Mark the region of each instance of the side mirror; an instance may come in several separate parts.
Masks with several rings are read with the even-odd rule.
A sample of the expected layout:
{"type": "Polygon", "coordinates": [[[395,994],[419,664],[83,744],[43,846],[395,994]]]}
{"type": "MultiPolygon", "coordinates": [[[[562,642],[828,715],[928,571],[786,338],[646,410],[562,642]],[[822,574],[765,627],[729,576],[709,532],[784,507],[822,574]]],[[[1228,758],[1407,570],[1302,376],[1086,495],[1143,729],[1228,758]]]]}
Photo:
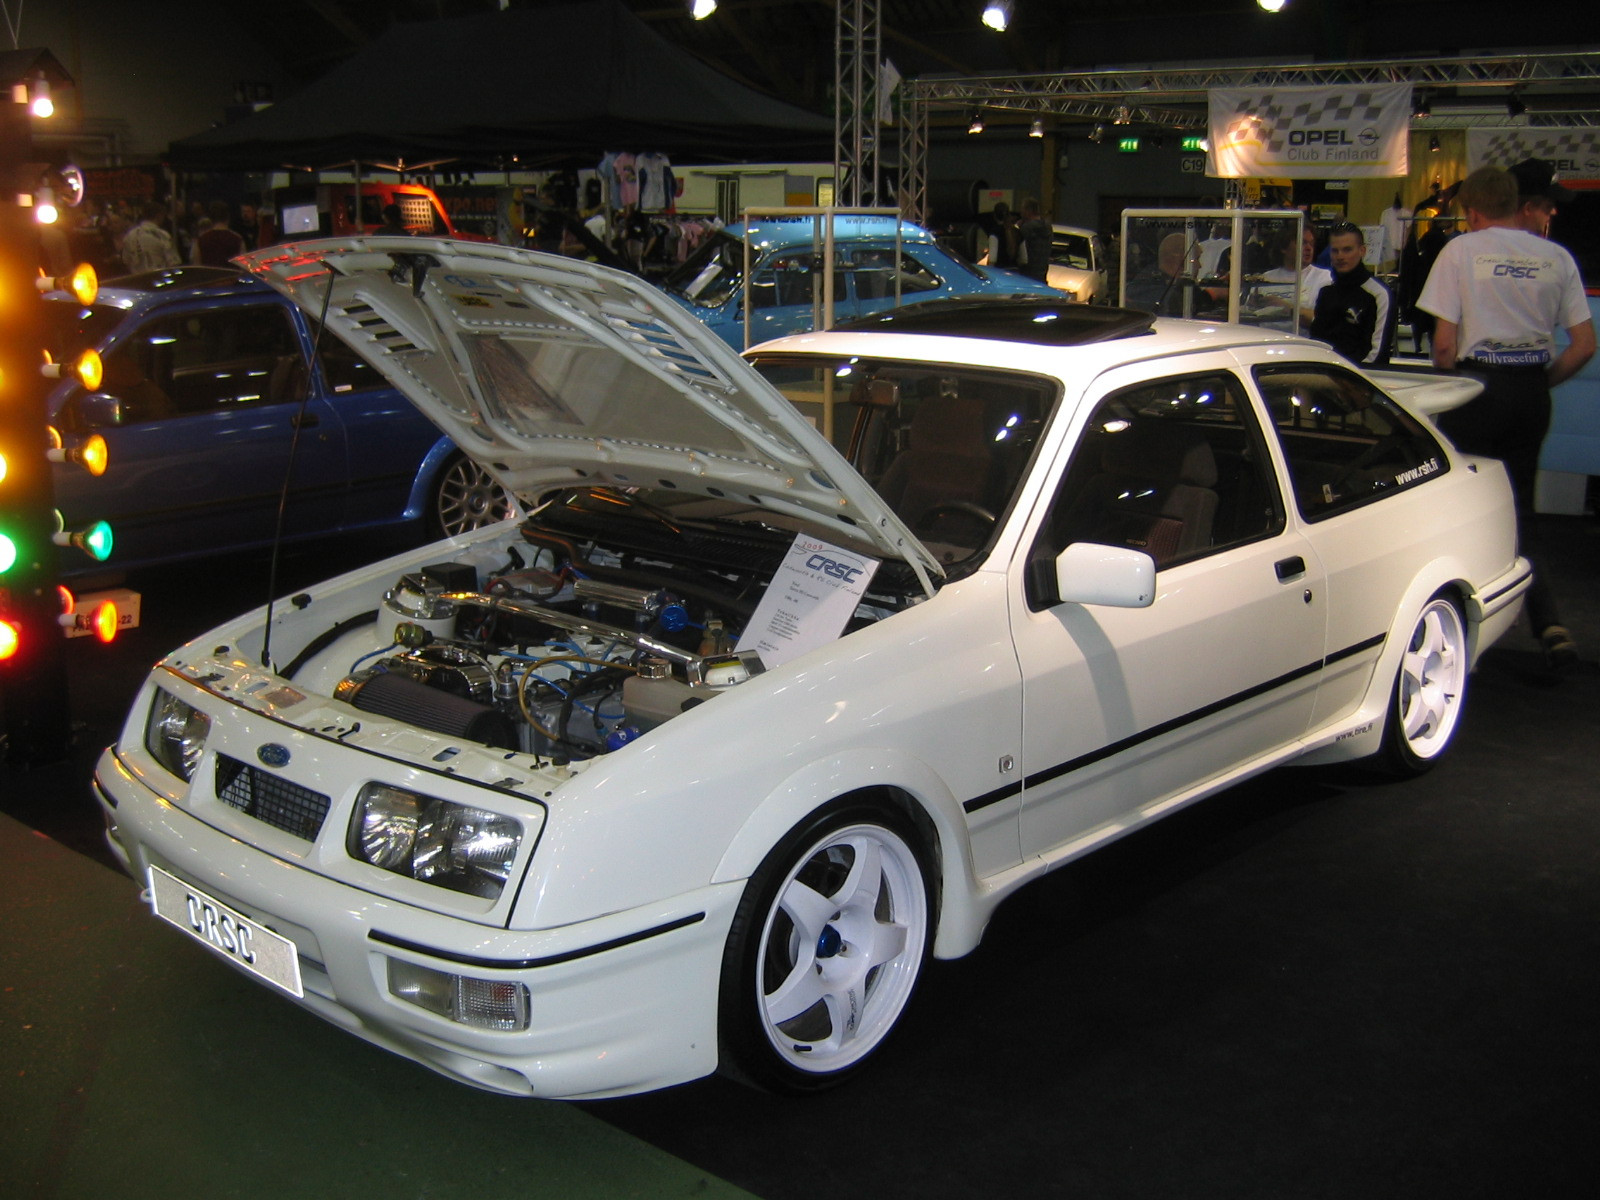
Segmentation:
{"type": "Polygon", "coordinates": [[[1148,608],[1155,599],[1155,563],[1150,555],[1141,551],[1092,543],[1073,543],[1055,558],[1055,576],[1057,592],[1061,602],[1129,608],[1148,608]]]}
{"type": "Polygon", "coordinates": [[[80,394],[73,403],[78,420],[82,427],[88,429],[119,426],[123,423],[124,417],[123,403],[118,397],[102,392],[80,394]]]}

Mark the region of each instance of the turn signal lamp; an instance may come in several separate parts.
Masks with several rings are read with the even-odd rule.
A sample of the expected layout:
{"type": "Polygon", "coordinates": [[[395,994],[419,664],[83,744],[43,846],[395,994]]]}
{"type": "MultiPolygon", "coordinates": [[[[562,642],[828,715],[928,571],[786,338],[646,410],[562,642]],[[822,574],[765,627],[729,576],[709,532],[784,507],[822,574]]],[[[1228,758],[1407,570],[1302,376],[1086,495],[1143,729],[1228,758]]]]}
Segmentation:
{"type": "Polygon", "coordinates": [[[47,450],[46,455],[49,461],[61,463],[71,463],[83,467],[90,475],[98,477],[104,474],[108,465],[109,451],[103,436],[95,432],[76,447],[69,449],[58,447],[47,450]]]}
{"type": "Polygon", "coordinates": [[[98,276],[90,263],[79,263],[69,275],[56,277],[41,275],[36,281],[37,288],[42,292],[61,290],[71,293],[80,304],[87,306],[94,302],[98,294],[98,276]]]}
{"type": "Polygon", "coordinates": [[[81,550],[98,562],[104,562],[110,556],[113,546],[113,536],[111,526],[104,520],[98,521],[82,531],[67,531],[60,527],[62,518],[57,513],[58,530],[51,536],[54,543],[60,546],[72,546],[81,550]]]}

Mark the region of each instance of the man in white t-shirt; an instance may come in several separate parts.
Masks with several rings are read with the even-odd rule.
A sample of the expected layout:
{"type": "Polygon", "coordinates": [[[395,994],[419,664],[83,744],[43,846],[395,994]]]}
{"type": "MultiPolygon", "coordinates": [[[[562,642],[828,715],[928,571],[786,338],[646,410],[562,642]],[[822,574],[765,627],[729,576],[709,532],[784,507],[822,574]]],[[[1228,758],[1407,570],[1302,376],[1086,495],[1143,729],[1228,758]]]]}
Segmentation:
{"type": "MultiPolygon", "coordinates": [[[[1577,373],[1595,352],[1596,338],[1576,264],[1565,248],[1518,227],[1518,184],[1509,171],[1484,166],[1468,176],[1457,195],[1470,231],[1451,240],[1439,254],[1417,304],[1437,318],[1433,347],[1433,365],[1445,370],[1460,367],[1485,378],[1485,390],[1472,401],[1439,417],[1438,424],[1460,450],[1504,459],[1514,487],[1525,554],[1535,533],[1533,496],[1539,453],[1551,416],[1550,388],[1577,373]],[[1566,331],[1570,344],[1558,349],[1556,333],[1566,331]]],[[[1526,599],[1530,623],[1552,665],[1565,666],[1577,660],[1576,644],[1558,617],[1548,584],[1536,567],[1535,582],[1526,599]]]]}
{"type": "Polygon", "coordinates": [[[1333,281],[1332,272],[1314,264],[1317,248],[1316,232],[1307,224],[1301,228],[1298,247],[1291,227],[1278,247],[1283,264],[1261,274],[1257,286],[1247,294],[1246,301],[1256,312],[1261,324],[1291,332],[1304,332],[1314,319],[1316,299],[1321,290],[1333,281]],[[1280,317],[1266,310],[1282,310],[1286,315],[1280,317]]]}

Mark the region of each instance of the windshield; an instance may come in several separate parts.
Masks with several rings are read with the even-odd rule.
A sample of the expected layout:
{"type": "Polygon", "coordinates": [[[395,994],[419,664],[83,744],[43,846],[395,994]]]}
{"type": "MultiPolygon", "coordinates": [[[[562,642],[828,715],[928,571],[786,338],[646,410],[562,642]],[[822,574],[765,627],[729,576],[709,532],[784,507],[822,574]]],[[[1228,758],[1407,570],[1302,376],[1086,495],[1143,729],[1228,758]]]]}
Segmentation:
{"type": "Polygon", "coordinates": [[[74,302],[52,302],[45,305],[46,317],[46,347],[55,363],[71,361],[85,349],[99,346],[107,334],[125,318],[125,312],[119,308],[107,305],[83,306],[74,302]]]}
{"type": "Polygon", "coordinates": [[[1059,390],[1053,380],[969,366],[775,355],[754,357],[755,368],[821,429],[832,427],[834,445],[939,560],[948,565],[978,561],[1011,504],[1059,390]]]}
{"type": "Polygon", "coordinates": [[[709,307],[720,307],[737,291],[742,281],[744,266],[744,243],[721,230],[712,233],[699,248],[662,280],[663,287],[698,305],[709,307]]]}

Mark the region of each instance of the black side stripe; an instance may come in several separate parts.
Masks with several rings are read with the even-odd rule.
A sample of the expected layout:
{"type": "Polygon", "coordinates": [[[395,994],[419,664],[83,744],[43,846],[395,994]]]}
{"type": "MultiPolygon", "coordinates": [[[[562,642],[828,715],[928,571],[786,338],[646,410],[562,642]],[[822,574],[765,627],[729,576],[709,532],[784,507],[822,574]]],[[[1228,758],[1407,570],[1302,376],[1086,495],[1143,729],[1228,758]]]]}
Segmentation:
{"type": "Polygon", "coordinates": [[[1522,574],[1505,587],[1483,598],[1481,603],[1486,607],[1505,594],[1522,585],[1533,575],[1530,571],[1522,574]]]}
{"type": "Polygon", "coordinates": [[[706,918],[706,913],[700,912],[595,945],[538,958],[515,960],[494,959],[456,953],[417,943],[375,930],[368,931],[369,940],[411,951],[437,959],[470,966],[501,970],[523,970],[560,964],[595,955],[645,940],[699,923],[706,918]]]}
{"type": "Polygon", "coordinates": [[[1322,670],[1328,666],[1381,645],[1386,641],[1386,634],[1380,634],[1329,654],[1323,658],[1135,734],[1072,759],[1027,776],[1021,785],[1013,784],[965,801],[962,809],[970,813],[1018,794],[1024,787],[1034,787],[1121,753],[1138,745],[1209,717],[1322,670]]]}
{"type": "Polygon", "coordinates": [[[1022,781],[1017,781],[990,792],[968,800],[963,803],[963,807],[966,812],[974,812],[1018,794],[1022,791],[1023,785],[1022,781]]]}

